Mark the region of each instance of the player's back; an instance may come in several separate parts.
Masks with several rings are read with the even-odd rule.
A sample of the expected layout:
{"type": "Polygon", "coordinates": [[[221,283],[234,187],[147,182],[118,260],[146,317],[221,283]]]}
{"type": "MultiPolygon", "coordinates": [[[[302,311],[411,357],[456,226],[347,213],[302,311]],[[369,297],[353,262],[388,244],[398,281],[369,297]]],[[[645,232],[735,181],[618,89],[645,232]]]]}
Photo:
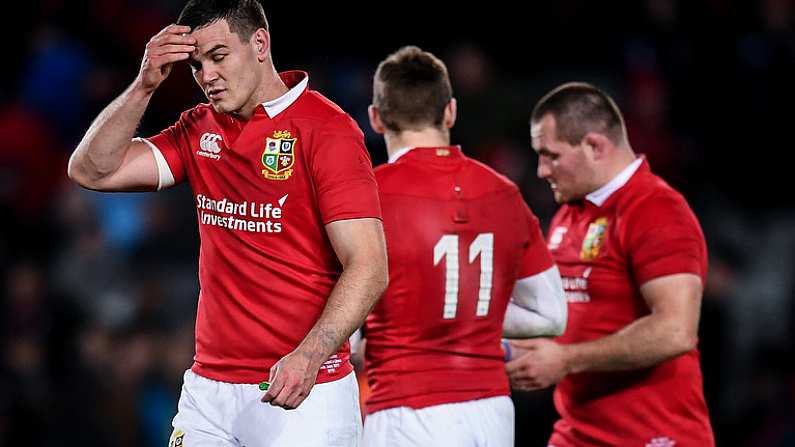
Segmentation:
{"type": "Polygon", "coordinates": [[[389,258],[390,282],[388,290],[368,318],[365,329],[367,368],[372,394],[368,402],[368,412],[396,406],[421,407],[509,394],[500,345],[503,319],[524,253],[532,238],[532,229],[538,225],[514,184],[484,165],[465,157],[457,146],[440,148],[415,148],[393,163],[375,169],[380,191],[389,258]]]}

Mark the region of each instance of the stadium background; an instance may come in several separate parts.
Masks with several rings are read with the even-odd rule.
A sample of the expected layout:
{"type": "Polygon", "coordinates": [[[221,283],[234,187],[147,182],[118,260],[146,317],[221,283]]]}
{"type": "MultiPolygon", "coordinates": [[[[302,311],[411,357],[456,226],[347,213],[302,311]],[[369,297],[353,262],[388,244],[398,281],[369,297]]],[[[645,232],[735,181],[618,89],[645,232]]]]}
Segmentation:
{"type": "MultiPolygon", "coordinates": [[[[795,65],[795,1],[765,0],[757,2],[649,0],[628,3],[563,0],[529,5],[529,12],[517,13],[508,2],[432,11],[423,3],[266,5],[273,35],[273,54],[277,69],[308,69],[312,85],[349,111],[365,131],[374,163],[385,162],[383,142],[369,130],[366,119],[372,73],[380,60],[401,45],[416,44],[441,56],[449,66],[460,115],[452,137],[469,155],[487,162],[516,181],[545,225],[555,208],[546,184],[535,177],[536,160],[529,147],[527,119],[533,103],[549,88],[568,80],[590,80],[613,94],[626,115],[633,148],[648,155],[654,170],[684,192],[702,222],[710,248],[710,276],[703,304],[700,336],[706,393],[719,446],[795,446],[795,346],[792,328],[795,321],[795,218],[791,166],[795,65]]],[[[103,195],[78,189],[64,178],[66,159],[94,116],[135,77],[146,40],[177,16],[182,1],[85,0],[20,2],[2,25],[3,65],[0,78],[0,328],[0,445],[81,446],[164,446],[184,370],[191,363],[198,238],[192,198],[186,186],[158,194],[103,195]]],[[[140,129],[147,136],[174,122],[180,112],[202,99],[185,66],[178,66],[155,96],[140,129]]],[[[544,445],[554,414],[547,392],[517,394],[517,445],[544,445]]]]}

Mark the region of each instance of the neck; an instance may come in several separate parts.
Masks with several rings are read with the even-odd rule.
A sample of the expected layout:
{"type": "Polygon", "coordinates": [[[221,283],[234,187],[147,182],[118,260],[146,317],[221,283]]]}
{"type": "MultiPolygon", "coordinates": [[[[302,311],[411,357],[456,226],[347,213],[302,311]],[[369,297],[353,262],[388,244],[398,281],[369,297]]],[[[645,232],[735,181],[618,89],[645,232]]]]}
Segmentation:
{"type": "Polygon", "coordinates": [[[403,148],[410,147],[444,147],[450,145],[449,129],[440,129],[432,127],[427,127],[420,130],[407,130],[399,132],[395,132],[387,131],[384,136],[387,148],[388,155],[391,157],[394,153],[403,148]]]}
{"type": "Polygon", "coordinates": [[[601,170],[601,174],[596,180],[597,185],[593,190],[597,190],[608,183],[621,173],[623,170],[637,159],[636,155],[628,145],[623,145],[618,147],[613,157],[606,161],[605,168],[601,170]]]}
{"type": "Polygon", "coordinates": [[[265,72],[263,79],[258,88],[252,94],[249,100],[236,114],[240,118],[246,120],[250,119],[257,107],[262,103],[276,99],[288,92],[289,89],[278,74],[272,65],[269,70],[265,72]]]}

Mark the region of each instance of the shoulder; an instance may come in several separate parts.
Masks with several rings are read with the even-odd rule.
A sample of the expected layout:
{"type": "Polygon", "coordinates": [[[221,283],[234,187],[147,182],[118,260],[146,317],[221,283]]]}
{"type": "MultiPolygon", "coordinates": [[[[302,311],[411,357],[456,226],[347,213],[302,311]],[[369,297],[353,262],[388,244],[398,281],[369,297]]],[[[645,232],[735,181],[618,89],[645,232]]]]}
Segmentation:
{"type": "MultiPolygon", "coordinates": [[[[395,163],[382,164],[375,168],[375,176],[383,193],[398,193],[412,195],[426,195],[430,191],[438,191],[442,188],[449,188],[451,171],[437,171],[425,165],[422,161],[402,159],[395,163]],[[427,181],[415,181],[422,177],[427,181]]],[[[493,198],[507,196],[511,200],[523,200],[519,188],[513,181],[484,164],[468,157],[454,161],[460,165],[456,170],[455,181],[459,183],[463,190],[463,199],[468,200],[478,199],[488,195],[493,198]]]]}
{"type": "Polygon", "coordinates": [[[211,105],[207,103],[201,103],[194,107],[183,112],[180,116],[180,121],[186,124],[195,123],[214,118],[215,112],[211,105]]]}
{"type": "Polygon", "coordinates": [[[646,231],[659,231],[666,227],[671,228],[675,227],[698,234],[702,233],[697,218],[683,195],[669,185],[661,178],[653,174],[646,174],[642,179],[634,184],[623,199],[617,205],[617,211],[631,233],[640,234],[646,231]]]}
{"type": "MultiPolygon", "coordinates": [[[[638,181],[634,182],[619,205],[627,211],[637,213],[654,214],[673,211],[677,211],[681,212],[686,211],[692,213],[686,200],[682,194],[673,188],[661,178],[656,175],[649,173],[645,173],[638,181]]],[[[666,218],[661,215],[660,218],[666,218]]]]}
{"type": "Polygon", "coordinates": [[[487,189],[491,191],[500,191],[510,193],[520,194],[518,186],[512,180],[485,164],[472,158],[466,157],[467,167],[467,175],[470,180],[479,182],[487,189]]]}
{"type": "Polygon", "coordinates": [[[400,183],[413,176],[415,172],[415,170],[412,163],[384,163],[374,168],[374,173],[379,186],[383,192],[391,192],[391,187],[400,183]]]}
{"type": "Polygon", "coordinates": [[[300,106],[293,112],[296,114],[295,118],[301,120],[318,132],[335,135],[348,135],[352,134],[363,137],[363,133],[353,118],[336,104],[315,90],[308,90],[302,95],[300,106]]]}

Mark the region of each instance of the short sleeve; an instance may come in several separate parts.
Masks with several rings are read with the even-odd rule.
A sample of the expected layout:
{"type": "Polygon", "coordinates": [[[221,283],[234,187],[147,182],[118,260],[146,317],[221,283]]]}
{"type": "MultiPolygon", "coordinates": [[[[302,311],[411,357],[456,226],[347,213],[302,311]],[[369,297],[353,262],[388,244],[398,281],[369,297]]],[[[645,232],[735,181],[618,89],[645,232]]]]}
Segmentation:
{"type": "Polygon", "coordinates": [[[185,169],[182,159],[183,147],[188,142],[185,120],[187,114],[183,113],[175,124],[165,129],[158,134],[152,137],[138,139],[148,145],[153,152],[157,163],[159,176],[159,182],[158,189],[164,189],[180,183],[185,179],[185,169]]]}
{"type": "Polygon", "coordinates": [[[528,240],[526,244],[519,271],[519,278],[526,278],[547,270],[553,266],[554,264],[545,242],[538,220],[521,197],[522,196],[518,196],[519,205],[523,211],[524,217],[528,230],[528,240]]]}
{"type": "Polygon", "coordinates": [[[319,207],[322,221],[326,224],[339,220],[361,218],[382,218],[377,185],[372,167],[372,163],[364,144],[363,133],[348,115],[340,115],[319,129],[315,138],[310,167],[318,196],[319,207]]]}
{"type": "Polygon", "coordinates": [[[706,245],[702,231],[695,216],[681,196],[672,194],[652,196],[633,209],[628,217],[626,237],[631,267],[638,284],[642,284],[654,278],[677,273],[691,273],[699,276],[705,281],[707,265],[706,245]]]}

